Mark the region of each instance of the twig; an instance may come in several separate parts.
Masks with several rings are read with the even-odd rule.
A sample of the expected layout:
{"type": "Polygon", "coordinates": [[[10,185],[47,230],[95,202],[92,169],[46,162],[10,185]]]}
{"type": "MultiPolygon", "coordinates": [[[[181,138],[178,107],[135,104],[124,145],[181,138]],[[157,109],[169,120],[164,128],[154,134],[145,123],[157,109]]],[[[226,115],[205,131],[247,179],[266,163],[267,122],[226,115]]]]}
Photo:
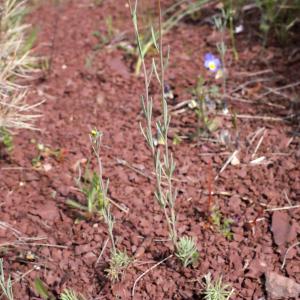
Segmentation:
{"type": "Polygon", "coordinates": [[[250,139],[249,143],[250,147],[254,141],[259,134],[265,130],[265,127],[264,127],[257,129],[256,132],[252,133],[247,136],[247,140],[249,140],[250,139]],[[251,139],[250,138],[251,136],[251,139]]]}
{"type": "Polygon", "coordinates": [[[144,276],[155,268],[159,266],[159,265],[163,263],[167,260],[171,258],[173,256],[172,254],[170,255],[154,265],[150,268],[144,272],[139,276],[138,277],[135,281],[132,289],[132,300],[133,298],[135,293],[135,289],[137,284],[144,276]]]}
{"type": "Polygon", "coordinates": [[[30,245],[37,246],[48,247],[55,248],[64,249],[68,249],[68,246],[61,245],[51,244],[35,243],[19,243],[21,244],[30,245]]]}
{"type": "Polygon", "coordinates": [[[254,72],[235,72],[234,75],[246,77],[254,77],[260,75],[271,73],[273,73],[273,70],[271,69],[265,69],[267,70],[263,70],[254,72]]]}
{"type": "Polygon", "coordinates": [[[232,154],[227,160],[219,172],[215,178],[216,181],[218,179],[220,174],[225,170],[235,156],[238,154],[239,150],[235,150],[232,154]]]}
{"type": "Polygon", "coordinates": [[[14,228],[12,226],[5,222],[0,221],[0,227],[2,227],[2,228],[11,230],[18,239],[22,234],[21,232],[14,228]]]}
{"type": "Polygon", "coordinates": [[[295,205],[293,206],[278,207],[265,209],[265,211],[274,211],[287,210],[300,208],[300,205],[295,205]]]}
{"type": "MultiPolygon", "coordinates": [[[[238,97],[231,95],[226,95],[230,100],[235,101],[246,103],[252,104],[259,103],[258,101],[254,100],[245,99],[240,97],[238,97]]],[[[286,107],[286,106],[269,102],[263,102],[262,104],[272,107],[273,107],[281,109],[285,109],[286,107]]]]}
{"type": "Polygon", "coordinates": [[[272,89],[267,92],[264,93],[259,96],[256,100],[258,100],[270,94],[275,92],[276,90],[277,92],[283,90],[283,89],[287,89],[292,87],[296,87],[296,86],[300,85],[300,81],[297,81],[297,82],[286,85],[278,88],[272,89]]]}
{"type": "Polygon", "coordinates": [[[278,91],[276,89],[269,87],[265,87],[268,91],[269,92],[282,97],[286,99],[290,100],[291,97],[288,95],[278,91]]]}
{"type": "MultiPolygon", "coordinates": [[[[237,118],[242,119],[247,119],[260,120],[267,121],[280,122],[284,122],[285,120],[285,118],[278,117],[264,116],[257,116],[242,114],[238,115],[236,115],[237,118]]],[[[217,115],[229,118],[233,118],[232,117],[231,115],[225,115],[222,113],[218,113],[217,115]]]]}
{"type": "Polygon", "coordinates": [[[285,254],[281,268],[282,269],[283,269],[285,265],[288,252],[293,248],[299,245],[300,245],[300,242],[297,242],[295,243],[288,248],[285,254]]]}
{"type": "Polygon", "coordinates": [[[0,247],[10,247],[8,246],[15,247],[25,245],[25,246],[28,245],[35,246],[48,247],[64,249],[68,249],[68,246],[61,245],[49,244],[36,243],[24,242],[20,242],[17,241],[13,242],[8,242],[0,244],[0,247]]]}
{"type": "Polygon", "coordinates": [[[117,164],[122,165],[127,167],[131,170],[144,177],[150,180],[153,179],[152,177],[144,173],[140,170],[138,168],[134,167],[128,162],[125,160],[115,157],[114,156],[115,160],[116,158],[117,164]]]}
{"type": "Polygon", "coordinates": [[[115,201],[112,199],[110,198],[112,197],[107,197],[107,200],[112,204],[118,208],[120,210],[126,213],[127,215],[129,211],[129,208],[124,205],[126,207],[123,207],[123,206],[119,204],[115,201]]]}
{"type": "Polygon", "coordinates": [[[231,94],[236,92],[246,87],[247,86],[252,84],[255,83],[270,81],[272,79],[268,78],[259,78],[257,79],[251,80],[244,83],[240,85],[231,91],[230,92],[231,94]]]}
{"type": "Polygon", "coordinates": [[[284,194],[287,201],[290,206],[292,206],[291,200],[289,198],[286,191],[284,189],[284,194]]]}
{"type": "Polygon", "coordinates": [[[185,100],[180,102],[174,106],[172,108],[171,106],[170,112],[178,110],[188,105],[191,101],[191,99],[187,100],[185,100]]]}
{"type": "Polygon", "coordinates": [[[104,252],[109,241],[109,239],[108,237],[104,244],[97,260],[95,264],[95,268],[96,267],[100,260],[104,252]]]}
{"type": "Polygon", "coordinates": [[[255,148],[253,153],[251,157],[252,157],[252,159],[254,158],[257,152],[263,141],[265,134],[266,130],[263,130],[262,135],[258,142],[256,147],[255,148]]]}

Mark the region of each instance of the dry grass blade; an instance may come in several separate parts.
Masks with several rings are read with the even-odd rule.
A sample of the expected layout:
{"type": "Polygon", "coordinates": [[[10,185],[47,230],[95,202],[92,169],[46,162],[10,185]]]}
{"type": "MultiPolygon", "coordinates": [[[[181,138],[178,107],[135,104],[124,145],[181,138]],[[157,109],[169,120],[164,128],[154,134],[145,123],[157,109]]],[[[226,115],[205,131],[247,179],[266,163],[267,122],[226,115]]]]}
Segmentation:
{"type": "Polygon", "coordinates": [[[288,248],[285,254],[281,268],[282,270],[284,267],[286,262],[287,256],[289,252],[291,249],[300,245],[300,242],[297,242],[295,243],[288,248]]]}
{"type": "Polygon", "coordinates": [[[167,260],[171,258],[173,256],[172,254],[170,255],[157,263],[148,269],[144,272],[135,280],[132,290],[132,300],[134,297],[135,293],[135,289],[137,284],[144,276],[157,267],[163,263],[167,260]]]}

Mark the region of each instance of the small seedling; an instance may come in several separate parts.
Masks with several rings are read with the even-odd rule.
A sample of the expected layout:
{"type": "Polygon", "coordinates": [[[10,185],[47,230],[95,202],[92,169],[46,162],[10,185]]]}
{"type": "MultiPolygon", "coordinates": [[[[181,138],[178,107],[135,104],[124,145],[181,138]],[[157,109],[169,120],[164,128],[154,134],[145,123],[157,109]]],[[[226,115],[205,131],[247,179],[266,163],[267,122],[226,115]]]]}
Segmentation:
{"type": "MultiPolygon", "coordinates": [[[[39,278],[36,278],[34,282],[35,288],[36,291],[39,296],[40,297],[44,300],[53,300],[57,299],[49,289],[45,283],[39,278]]],[[[70,289],[66,289],[60,294],[59,299],[62,300],[86,300],[81,294],[77,294],[74,290],[70,289]]]]}
{"type": "Polygon", "coordinates": [[[81,169],[79,166],[79,175],[76,181],[78,186],[81,191],[85,196],[87,200],[87,204],[83,205],[74,200],[70,199],[67,200],[67,204],[71,207],[86,211],[90,214],[94,214],[97,213],[102,215],[103,211],[108,204],[109,200],[107,196],[107,191],[104,191],[105,187],[102,176],[102,166],[100,156],[100,149],[101,143],[102,133],[96,130],[92,130],[90,134],[90,138],[92,151],[92,155],[96,156],[97,161],[98,165],[98,172],[95,172],[90,169],[90,163],[88,163],[83,177],[83,184],[82,182],[81,173],[81,169]]]}
{"type": "Polygon", "coordinates": [[[5,279],[3,265],[3,260],[4,259],[0,258],[0,286],[3,294],[8,300],[12,300],[14,299],[13,295],[12,286],[12,281],[10,276],[8,276],[7,280],[5,279]]]}
{"type": "Polygon", "coordinates": [[[108,196],[109,179],[105,183],[103,176],[103,171],[102,164],[100,156],[100,151],[103,133],[95,129],[93,129],[90,134],[90,138],[92,150],[93,155],[96,157],[98,168],[98,173],[94,172],[91,183],[91,188],[85,192],[89,195],[88,200],[88,210],[92,212],[96,209],[103,217],[108,229],[108,232],[112,247],[109,267],[106,271],[108,276],[113,282],[118,281],[126,268],[128,267],[132,260],[126,253],[117,249],[113,232],[114,223],[115,221],[113,216],[111,212],[111,208],[108,196]]]}
{"type": "Polygon", "coordinates": [[[185,268],[189,265],[193,265],[197,262],[199,255],[195,242],[193,238],[187,236],[183,236],[182,238],[181,236],[177,244],[176,251],[176,256],[179,258],[182,263],[185,268]]]}
{"type": "Polygon", "coordinates": [[[233,239],[233,234],[231,230],[231,225],[233,224],[233,220],[232,219],[224,218],[221,213],[219,209],[215,207],[213,207],[211,212],[210,219],[213,225],[215,225],[218,230],[226,239],[231,240],[233,239]]]}
{"type": "Polygon", "coordinates": [[[96,51],[104,47],[105,46],[110,44],[114,37],[116,32],[116,30],[113,25],[113,20],[111,16],[107,16],[105,19],[106,30],[106,34],[104,34],[99,31],[98,30],[93,32],[93,36],[97,38],[98,39],[98,43],[93,47],[93,50],[96,51]]]}
{"type": "Polygon", "coordinates": [[[34,282],[35,289],[37,293],[42,299],[47,300],[54,300],[56,299],[54,295],[50,292],[48,287],[47,286],[41,279],[37,277],[34,282]]]}
{"type": "Polygon", "coordinates": [[[208,274],[204,276],[205,281],[204,285],[205,289],[204,294],[204,299],[207,300],[229,300],[233,294],[234,293],[234,289],[228,284],[224,284],[222,281],[222,277],[219,278],[213,282],[210,273],[208,273],[208,274]]]}
{"type": "MultiPolygon", "coordinates": [[[[104,200],[103,195],[99,186],[99,175],[95,172],[93,172],[91,176],[85,176],[84,182],[83,186],[81,183],[79,184],[81,192],[84,194],[87,200],[87,204],[86,206],[82,205],[75,201],[70,199],[67,200],[67,204],[75,208],[78,208],[82,210],[86,211],[90,214],[98,213],[102,214],[102,209],[107,205],[107,201],[104,200]]],[[[87,174],[91,174],[89,173],[87,172],[87,174]]]]}
{"type": "Polygon", "coordinates": [[[63,161],[68,151],[64,148],[53,149],[49,147],[48,147],[41,143],[37,143],[36,146],[36,150],[37,148],[38,152],[37,156],[34,157],[31,162],[33,167],[38,168],[40,168],[42,164],[42,160],[43,161],[49,157],[51,157],[55,159],[59,162],[63,161]]]}
{"type": "Polygon", "coordinates": [[[193,95],[195,99],[194,99],[189,103],[189,107],[195,111],[198,121],[198,130],[197,135],[209,134],[217,130],[219,125],[217,121],[214,117],[210,117],[211,113],[216,113],[217,100],[219,97],[219,93],[217,85],[213,85],[209,88],[205,85],[205,81],[203,77],[199,76],[197,80],[197,84],[193,91],[193,95]]]}
{"type": "Polygon", "coordinates": [[[173,145],[179,145],[182,141],[182,139],[179,135],[175,134],[173,138],[173,145]]]}
{"type": "Polygon", "coordinates": [[[0,130],[0,143],[2,143],[5,148],[5,149],[9,155],[12,152],[13,148],[13,139],[11,134],[8,130],[3,127],[1,127],[0,130]]]}

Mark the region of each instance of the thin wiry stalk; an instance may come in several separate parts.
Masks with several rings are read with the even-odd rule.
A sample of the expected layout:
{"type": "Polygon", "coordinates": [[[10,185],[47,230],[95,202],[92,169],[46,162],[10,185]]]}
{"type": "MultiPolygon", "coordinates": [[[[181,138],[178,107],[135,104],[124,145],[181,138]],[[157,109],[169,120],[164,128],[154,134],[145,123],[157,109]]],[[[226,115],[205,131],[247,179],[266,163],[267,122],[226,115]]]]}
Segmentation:
{"type": "Polygon", "coordinates": [[[119,278],[131,262],[131,258],[124,252],[117,249],[113,232],[114,224],[115,220],[111,212],[111,206],[109,200],[107,196],[108,192],[109,180],[104,183],[103,175],[103,171],[102,164],[100,156],[100,152],[102,136],[101,132],[97,130],[92,130],[90,137],[91,142],[93,151],[98,163],[98,182],[100,193],[104,203],[102,210],[102,214],[105,222],[108,228],[109,239],[111,240],[112,247],[111,251],[110,262],[110,266],[106,271],[108,276],[113,282],[119,280],[119,278]]]}
{"type": "Polygon", "coordinates": [[[226,11],[222,10],[222,17],[215,17],[214,20],[215,25],[220,32],[221,34],[221,42],[217,43],[217,49],[221,57],[222,66],[223,70],[223,77],[222,75],[223,82],[223,94],[224,100],[223,98],[224,105],[224,109],[226,112],[228,108],[226,94],[227,96],[226,87],[227,80],[226,59],[225,59],[227,48],[225,42],[225,31],[227,24],[227,19],[230,17],[224,12],[226,11]]]}
{"type": "Polygon", "coordinates": [[[106,223],[108,227],[108,231],[112,246],[112,253],[116,253],[115,241],[114,238],[113,231],[114,223],[114,219],[111,213],[110,206],[107,195],[108,193],[109,181],[108,179],[105,183],[104,181],[103,174],[103,169],[101,160],[100,156],[100,152],[102,140],[102,137],[103,133],[97,130],[92,130],[91,135],[90,133],[90,138],[92,149],[97,161],[98,167],[98,181],[100,192],[104,205],[102,212],[105,222],[106,223]]]}

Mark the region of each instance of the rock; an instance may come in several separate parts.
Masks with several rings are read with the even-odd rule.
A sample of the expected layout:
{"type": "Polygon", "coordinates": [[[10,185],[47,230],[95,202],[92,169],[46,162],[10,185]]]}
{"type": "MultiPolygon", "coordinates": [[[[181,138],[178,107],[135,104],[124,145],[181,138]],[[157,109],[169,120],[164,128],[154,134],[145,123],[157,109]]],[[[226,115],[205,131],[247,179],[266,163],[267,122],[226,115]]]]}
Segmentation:
{"type": "Polygon", "coordinates": [[[92,252],[90,252],[86,253],[84,256],[83,254],[83,258],[82,258],[86,265],[88,266],[92,266],[97,260],[97,256],[92,252]]]}
{"type": "Polygon", "coordinates": [[[48,163],[44,164],[43,167],[45,172],[49,172],[52,168],[52,165],[48,163]]]}
{"type": "Polygon", "coordinates": [[[123,76],[125,79],[129,79],[130,78],[130,74],[128,68],[123,61],[122,57],[120,56],[116,56],[109,60],[108,63],[113,72],[115,72],[119,75],[123,76]]]}
{"type": "Polygon", "coordinates": [[[268,294],[271,299],[287,299],[292,298],[299,299],[300,293],[300,284],[296,283],[294,280],[287,277],[285,277],[274,272],[268,272],[265,274],[266,278],[266,289],[268,294]]]}
{"type": "Polygon", "coordinates": [[[231,165],[236,166],[240,164],[240,161],[238,157],[237,158],[237,154],[233,156],[231,162],[230,161],[231,165]]]}
{"type": "Polygon", "coordinates": [[[39,205],[35,207],[35,214],[37,215],[44,220],[48,221],[52,221],[52,222],[58,219],[60,215],[59,213],[59,209],[57,207],[55,202],[51,201],[46,201],[48,202],[39,205]]]}
{"type": "Polygon", "coordinates": [[[288,214],[286,212],[282,211],[275,211],[272,216],[272,223],[271,228],[273,235],[274,241],[277,245],[278,246],[284,245],[286,243],[289,236],[290,231],[291,227],[290,222],[290,218],[288,214]]]}

